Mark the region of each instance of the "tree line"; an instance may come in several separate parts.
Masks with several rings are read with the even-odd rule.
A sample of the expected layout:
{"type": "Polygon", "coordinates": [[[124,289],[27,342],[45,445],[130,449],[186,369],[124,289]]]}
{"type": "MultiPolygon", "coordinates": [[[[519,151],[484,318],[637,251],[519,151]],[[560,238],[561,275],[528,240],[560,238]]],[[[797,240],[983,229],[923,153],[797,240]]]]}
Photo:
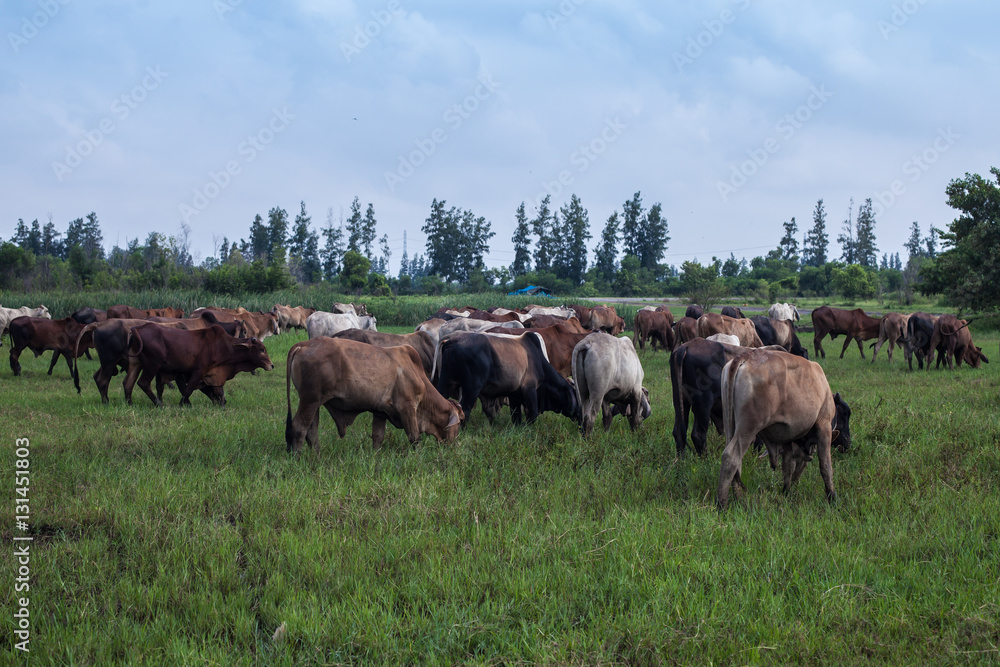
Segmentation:
{"type": "Polygon", "coordinates": [[[388,234],[379,235],[374,204],[353,199],[347,219],[335,220],[333,209],[328,210],[325,225],[316,230],[304,201],[293,220],[281,206],[254,217],[243,239],[216,238],[213,254],[196,266],[190,251],[190,230],[184,223],[174,235],[151,232],[141,244],[137,238],[106,252],[98,218],[95,212],[71,221],[61,233],[50,218],[46,224],[18,220],[13,237],[0,245],[0,288],[30,290],[185,288],[201,287],[220,293],[264,292],[302,284],[326,283],[345,293],[397,294],[504,291],[536,284],[563,295],[685,296],[708,302],[728,295],[767,301],[783,296],[842,296],[850,300],[896,293],[900,299],[911,299],[914,291],[945,294],[964,309],[997,309],[997,297],[986,294],[997,276],[1000,253],[1000,171],[992,168],[993,181],[969,173],[947,185],[948,202],[961,214],[945,231],[932,226],[924,234],[916,220],[904,245],[907,255],[879,253],[871,198],[856,208],[852,199],[838,230],[830,230],[824,199],[817,200],[810,227],[801,232],[794,216],[781,224],[781,237],[774,249],[753,259],[712,257],[710,262],[686,261],[679,268],[663,261],[671,237],[661,202],[646,207],[639,191],[607,218],[593,248],[589,213],[576,193],[559,208],[546,195],[530,213],[523,201],[513,213],[513,260],[508,266],[486,267],[494,232],[490,220],[435,198],[420,230],[426,237],[423,254],[408,255],[405,240],[398,273],[389,275],[391,252],[388,234]],[[835,231],[840,254],[834,259],[830,238],[835,231]]]}

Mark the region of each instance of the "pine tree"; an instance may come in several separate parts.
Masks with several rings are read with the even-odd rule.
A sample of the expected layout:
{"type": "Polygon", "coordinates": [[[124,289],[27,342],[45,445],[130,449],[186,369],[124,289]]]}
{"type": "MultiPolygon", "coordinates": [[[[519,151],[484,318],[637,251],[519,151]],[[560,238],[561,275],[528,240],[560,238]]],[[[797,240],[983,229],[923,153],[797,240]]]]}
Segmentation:
{"type": "Polygon", "coordinates": [[[515,214],[514,220],[516,224],[513,240],[515,256],[509,272],[514,276],[518,276],[526,274],[530,269],[531,254],[529,250],[530,240],[530,230],[526,216],[525,205],[522,201],[515,214]]]}
{"type": "Polygon", "coordinates": [[[842,258],[846,264],[852,264],[857,263],[857,253],[854,224],[853,215],[853,198],[851,198],[848,212],[848,216],[844,221],[842,227],[842,231],[837,240],[842,246],[842,258]]]}
{"type": "Polygon", "coordinates": [[[827,254],[829,242],[826,230],[826,212],[824,206],[823,199],[819,199],[813,213],[813,226],[807,233],[803,242],[802,262],[804,266],[820,267],[827,263],[827,254]]]}
{"type": "Polygon", "coordinates": [[[426,235],[426,253],[429,272],[440,276],[449,281],[455,269],[458,231],[454,216],[454,209],[450,212],[445,209],[446,200],[433,199],[431,207],[431,212],[420,230],[426,235]]]}
{"type": "Polygon", "coordinates": [[[569,203],[560,209],[560,216],[562,220],[562,245],[564,250],[562,262],[564,267],[565,277],[575,286],[581,284],[587,268],[587,243],[592,237],[589,228],[589,215],[578,196],[573,194],[569,203]]]}
{"type": "Polygon", "coordinates": [[[491,224],[482,216],[475,216],[471,210],[467,210],[461,213],[461,223],[459,227],[459,259],[454,278],[466,283],[476,269],[483,270],[485,266],[484,261],[485,256],[489,251],[489,241],[495,234],[491,229],[491,224]]]}
{"type": "Polygon", "coordinates": [[[362,252],[363,224],[363,219],[359,199],[355,196],[351,205],[351,213],[346,223],[347,241],[347,251],[362,252]]]}
{"type": "Polygon", "coordinates": [[[407,233],[404,229],[403,244],[403,250],[400,265],[400,269],[397,277],[401,279],[405,276],[410,275],[409,259],[407,251],[407,233]]]}
{"type": "Polygon", "coordinates": [[[925,251],[922,244],[920,229],[918,222],[914,221],[911,226],[911,233],[908,241],[904,243],[904,247],[907,251],[910,258],[925,256],[925,251]]]}
{"type": "Polygon", "coordinates": [[[790,221],[783,223],[784,235],[779,243],[779,251],[780,259],[797,263],[799,259],[797,238],[798,228],[794,216],[790,221]]]}
{"type": "Polygon", "coordinates": [[[379,241],[380,254],[379,261],[379,269],[378,273],[388,277],[388,270],[389,260],[392,254],[389,245],[389,240],[387,234],[384,234],[379,241]]]}
{"type": "Polygon", "coordinates": [[[28,249],[29,243],[29,228],[23,220],[19,218],[14,235],[11,237],[10,242],[23,249],[28,249]]]}
{"type": "Polygon", "coordinates": [[[61,234],[56,228],[51,218],[47,221],[42,230],[42,250],[41,254],[56,257],[64,257],[64,245],[60,238],[61,234]]]}
{"type": "Polygon", "coordinates": [[[623,250],[625,255],[631,255],[639,258],[642,253],[643,240],[642,227],[642,215],[643,211],[641,193],[636,191],[631,200],[625,202],[623,206],[622,225],[622,232],[623,250]]]}
{"type": "Polygon", "coordinates": [[[270,244],[269,228],[265,225],[261,216],[257,214],[252,222],[249,235],[249,240],[247,243],[247,249],[249,256],[244,252],[247,260],[251,262],[264,259],[269,256],[270,244]]]}
{"type": "Polygon", "coordinates": [[[877,262],[877,253],[878,249],[876,244],[875,229],[876,222],[872,208],[872,202],[869,197],[859,209],[855,225],[856,253],[856,262],[862,266],[874,268],[877,262]]]}
{"type": "Polygon", "coordinates": [[[374,263],[374,246],[377,236],[376,228],[377,224],[373,204],[368,202],[366,212],[361,227],[360,245],[362,254],[374,263]]]}
{"type": "Polygon", "coordinates": [[[937,256],[937,241],[941,231],[932,226],[928,235],[924,240],[927,251],[925,255],[931,259],[935,259],[937,256]]]}
{"type": "Polygon", "coordinates": [[[267,257],[269,262],[279,256],[284,257],[285,253],[288,234],[289,221],[287,212],[283,209],[279,207],[274,207],[269,211],[268,224],[268,236],[267,257]]]}
{"type": "Polygon", "coordinates": [[[658,201],[649,210],[643,218],[640,228],[640,241],[639,250],[640,265],[644,268],[656,270],[665,252],[670,238],[666,219],[662,217],[662,206],[658,201]]]}
{"type": "Polygon", "coordinates": [[[619,217],[617,211],[610,215],[601,234],[601,242],[594,251],[595,255],[595,266],[601,278],[609,283],[613,282],[617,269],[617,238],[619,226],[619,217]]]}
{"type": "Polygon", "coordinates": [[[540,273],[551,271],[552,251],[551,224],[552,215],[550,211],[551,196],[546,195],[540,203],[535,217],[532,221],[532,230],[537,239],[534,258],[535,271],[540,273]]]}
{"type": "Polygon", "coordinates": [[[324,279],[331,281],[340,273],[344,251],[344,234],[343,223],[336,227],[333,223],[334,214],[332,207],[328,209],[327,224],[322,231],[324,239],[324,247],[320,255],[324,279]]]}
{"type": "Polygon", "coordinates": [[[310,229],[311,218],[307,213],[304,201],[300,203],[300,211],[295,219],[292,234],[289,240],[289,269],[299,282],[310,284],[318,281],[321,276],[321,265],[318,253],[318,235],[310,229]]]}

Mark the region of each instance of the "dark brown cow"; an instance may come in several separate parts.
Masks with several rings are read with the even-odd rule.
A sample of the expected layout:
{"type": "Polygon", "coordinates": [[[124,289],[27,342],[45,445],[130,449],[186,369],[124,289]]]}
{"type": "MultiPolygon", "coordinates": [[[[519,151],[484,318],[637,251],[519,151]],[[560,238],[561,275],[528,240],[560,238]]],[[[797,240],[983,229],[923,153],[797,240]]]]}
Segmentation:
{"type": "Polygon", "coordinates": [[[754,349],[742,352],[724,367],[721,380],[724,425],[727,443],[723,453],[717,497],[719,509],[726,507],[731,484],[744,489],[740,473],[745,453],[759,435],[766,445],[772,468],[776,468],[780,453],[786,494],[802,474],[814,447],[818,450],[821,474],[829,502],[836,501],[831,451],[832,442],[839,437],[846,437],[846,449],[850,447],[849,410],[844,403],[847,419],[841,423],[838,419],[839,395],[835,397],[831,391],[823,369],[819,364],[785,352],[754,349]]]}
{"type": "Polygon", "coordinates": [[[740,308],[735,306],[724,306],[720,311],[722,315],[730,317],[737,319],[741,319],[745,317],[740,308]]]}
{"type": "Polygon", "coordinates": [[[90,307],[84,307],[71,314],[71,317],[81,324],[85,325],[93,323],[106,321],[108,317],[106,310],[95,309],[90,307]]]}
{"type": "Polygon", "coordinates": [[[904,340],[904,353],[909,370],[912,371],[912,361],[915,353],[918,361],[919,368],[923,370],[925,358],[929,365],[933,357],[933,350],[930,345],[934,330],[934,326],[938,317],[922,312],[911,313],[906,326],[906,336],[904,340]]]}
{"type": "Polygon", "coordinates": [[[218,322],[231,322],[242,321],[248,335],[262,341],[270,336],[279,334],[278,316],[272,312],[248,311],[240,307],[241,313],[235,314],[228,311],[231,309],[222,309],[210,308],[208,309],[199,309],[193,312],[193,316],[205,317],[206,312],[213,314],[218,322]]]}
{"type": "Polygon", "coordinates": [[[758,314],[751,319],[764,346],[775,345],[781,347],[790,353],[808,359],[808,352],[801,344],[796,333],[793,321],[778,319],[758,314]]]}
{"type": "Polygon", "coordinates": [[[504,322],[515,321],[520,322],[521,320],[517,314],[513,312],[502,314],[497,314],[486,311],[476,309],[472,309],[468,311],[467,310],[469,319],[478,319],[493,322],[504,322]]]}
{"type": "Polygon", "coordinates": [[[742,346],[747,347],[761,347],[763,344],[752,321],[745,319],[740,319],[720,314],[708,313],[697,320],[697,335],[704,338],[720,333],[737,336],[742,346]]]}
{"type": "Polygon", "coordinates": [[[47,375],[51,375],[60,355],[64,357],[72,376],[74,354],[81,354],[93,347],[93,336],[84,336],[77,352],[76,340],[84,326],[71,317],[58,320],[23,316],[11,321],[8,329],[11,340],[11,347],[9,360],[14,376],[20,376],[21,372],[19,357],[24,348],[30,349],[38,358],[44,351],[52,350],[53,354],[47,375]]]}
{"type": "Polygon", "coordinates": [[[685,343],[698,338],[697,325],[697,319],[686,316],[676,322],[674,326],[674,332],[675,346],[685,343]]]}
{"type": "MultiPolygon", "coordinates": [[[[983,362],[990,363],[980,348],[974,345],[971,334],[968,329],[969,320],[960,320],[952,315],[946,314],[941,316],[935,323],[932,338],[930,344],[931,353],[937,351],[937,361],[934,367],[940,367],[942,358],[946,357],[948,369],[953,371],[956,360],[958,367],[964,360],[973,368],[979,368],[983,362]]],[[[928,356],[927,369],[930,370],[930,359],[928,356]]]]}
{"type": "Polygon", "coordinates": [[[635,333],[633,341],[638,343],[639,348],[644,350],[645,344],[648,339],[652,339],[652,351],[656,350],[657,341],[666,350],[673,350],[675,343],[672,314],[668,311],[658,311],[640,310],[636,315],[634,327],[635,333]]]}
{"type": "Polygon", "coordinates": [[[443,442],[454,440],[460,427],[462,413],[458,403],[446,399],[434,388],[421,368],[421,360],[416,350],[408,345],[384,348],[351,340],[321,337],[295,344],[288,352],[286,386],[287,411],[285,436],[288,451],[299,452],[305,439],[316,452],[319,448],[318,427],[320,406],[325,406],[336,424],[340,437],[344,437],[347,428],[361,412],[371,412],[373,416],[373,447],[381,447],[387,421],[403,430],[411,443],[416,444],[424,432],[443,442]],[[293,419],[290,406],[290,387],[293,382],[299,397],[299,405],[293,419]]]}
{"type": "Polygon", "coordinates": [[[559,374],[566,378],[572,377],[572,353],[576,345],[594,332],[578,332],[564,320],[561,321],[548,327],[527,329],[490,329],[483,332],[491,335],[510,336],[522,336],[527,333],[537,333],[541,336],[545,345],[545,352],[549,361],[559,374]]]}
{"type": "Polygon", "coordinates": [[[887,353],[889,362],[891,363],[894,348],[897,344],[901,347],[905,347],[906,329],[909,315],[897,313],[887,313],[881,320],[878,339],[872,346],[874,349],[872,355],[872,363],[874,363],[879,351],[887,341],[890,345],[887,353]]]}
{"type": "Polygon", "coordinates": [[[834,308],[827,306],[822,306],[812,311],[811,317],[814,329],[814,346],[817,357],[826,356],[821,344],[822,339],[829,333],[832,341],[838,335],[845,335],[846,339],[840,356],[841,360],[852,341],[856,341],[862,358],[865,358],[862,341],[878,338],[881,319],[868,316],[862,309],[846,310],[834,308]]]}
{"type": "Polygon", "coordinates": [[[305,330],[307,318],[317,310],[304,307],[292,307],[279,304],[276,304],[271,311],[277,316],[280,330],[287,331],[290,329],[300,329],[305,330]]]}
{"type": "Polygon", "coordinates": [[[595,331],[599,330],[616,336],[624,331],[625,322],[623,318],[619,317],[614,307],[597,306],[592,309],[589,322],[581,321],[587,328],[595,331]]]}
{"type": "Polygon", "coordinates": [[[331,338],[352,340],[366,343],[380,347],[393,347],[403,345],[408,345],[416,350],[420,359],[422,368],[430,379],[433,366],[435,347],[434,338],[426,332],[420,331],[408,334],[395,334],[363,329],[351,328],[332,334],[331,338]]]}
{"type": "Polygon", "coordinates": [[[701,305],[694,304],[690,304],[687,308],[685,312],[685,316],[696,320],[705,314],[704,310],[701,305]]]}
{"type": "Polygon", "coordinates": [[[184,318],[184,310],[171,307],[147,309],[144,310],[125,305],[117,305],[107,309],[107,319],[117,318],[140,319],[145,319],[151,316],[179,318],[184,318]]]}
{"type": "Polygon", "coordinates": [[[137,380],[140,387],[156,406],[162,405],[162,382],[176,380],[182,396],[181,405],[190,404],[189,396],[203,385],[219,389],[217,402],[224,404],[224,383],[240,372],[258,369],[271,370],[273,366],[262,343],[255,338],[233,338],[217,325],[206,329],[191,331],[167,328],[154,322],[133,328],[128,335],[129,368],[124,383],[126,401],[131,404],[132,392],[137,380]],[[152,379],[158,380],[158,396],[151,391],[152,379]]]}
{"type": "Polygon", "coordinates": [[[583,326],[576,317],[566,318],[548,315],[537,315],[524,321],[523,324],[525,328],[538,329],[560,324],[566,324],[572,328],[577,333],[589,333],[590,331],[583,326]]]}

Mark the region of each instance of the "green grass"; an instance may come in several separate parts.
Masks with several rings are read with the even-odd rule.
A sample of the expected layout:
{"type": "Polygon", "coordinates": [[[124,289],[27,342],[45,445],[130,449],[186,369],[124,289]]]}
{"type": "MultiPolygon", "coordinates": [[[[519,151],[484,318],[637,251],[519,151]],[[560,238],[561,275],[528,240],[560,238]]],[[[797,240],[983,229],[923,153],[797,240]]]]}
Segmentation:
{"type": "MultiPolygon", "coordinates": [[[[549,413],[531,427],[513,427],[506,411],[492,428],[478,410],[454,444],[424,439],[414,448],[391,426],[382,451],[370,449],[370,418],[360,417],[342,441],[326,415],[320,420],[321,452],[294,457],[284,452],[284,355],[301,334],[268,339],[274,372],[241,375],[227,385],[228,405],[219,409],[197,392],[191,408],[179,408],[177,391],[167,391],[168,407],[158,410],[138,391],[134,407],[124,406],[118,378],[104,407],[89,377],[97,362],[82,361],[83,395],[77,396],[63,364],[46,377],[47,359],[22,355],[23,377],[0,369],[0,420],[4,425],[3,470],[14,470],[13,438],[31,438],[32,662],[39,664],[490,664],[539,663],[610,664],[996,664],[1000,656],[1000,364],[951,372],[905,372],[900,354],[871,366],[853,347],[841,361],[832,352],[823,363],[832,386],[852,404],[854,451],[834,456],[839,504],[827,505],[815,461],[788,497],[782,495],[780,474],[750,455],[743,466],[748,492],[720,515],[713,504],[723,439],[712,430],[707,458],[674,455],[667,356],[662,352],[642,354],[654,413],[636,434],[617,420],[610,431],[583,441],[571,421],[549,413]],[[271,636],[283,622],[288,632],[276,643],[271,636]]],[[[13,549],[13,475],[5,476],[0,541],[13,549]]],[[[26,662],[12,647],[12,618],[7,612],[0,647],[3,664],[26,662]]],[[[16,607],[10,577],[0,595],[5,610],[16,607]]],[[[977,336],[978,343],[995,352],[998,336],[977,336]]]]}

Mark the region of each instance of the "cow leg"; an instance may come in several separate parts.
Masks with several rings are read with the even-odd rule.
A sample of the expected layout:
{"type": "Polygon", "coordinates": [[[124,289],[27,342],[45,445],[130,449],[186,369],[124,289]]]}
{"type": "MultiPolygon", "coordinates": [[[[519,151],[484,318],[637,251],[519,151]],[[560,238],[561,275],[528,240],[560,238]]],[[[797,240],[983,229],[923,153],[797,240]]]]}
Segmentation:
{"type": "MultiPolygon", "coordinates": [[[[57,350],[53,350],[53,354],[52,358],[47,374],[51,376],[54,368],[58,360],[61,353],[60,350],[56,349],[57,350]]],[[[72,371],[72,366],[70,361],[67,356],[67,363],[70,363],[71,373],[72,371]]]]}
{"type": "Polygon", "coordinates": [[[499,398],[480,397],[480,401],[483,412],[486,415],[488,422],[492,425],[497,417],[502,406],[499,398]]]}
{"type": "Polygon", "coordinates": [[[286,448],[288,452],[300,453],[303,442],[307,437],[314,450],[318,449],[318,440],[315,436],[317,430],[319,404],[302,401],[300,396],[300,402],[297,410],[286,431],[286,448]]]}
{"type": "MultiPolygon", "coordinates": [[[[818,440],[818,451],[820,471],[825,487],[827,498],[830,503],[836,502],[837,496],[834,486],[833,477],[833,471],[831,451],[832,435],[832,426],[829,421],[823,420],[816,427],[816,432],[818,440]]],[[[804,470],[805,464],[803,460],[802,467],[804,470]]],[[[802,471],[798,471],[799,476],[802,471]]],[[[797,479],[797,475],[793,480],[797,479]]]]}
{"type": "Polygon", "coordinates": [[[687,404],[685,408],[690,406],[693,411],[694,426],[692,427],[691,437],[694,447],[699,456],[705,456],[707,452],[707,433],[712,422],[711,408],[711,404],[706,404],[706,401],[702,400],[693,405],[687,404]]]}
{"type": "Polygon", "coordinates": [[[821,343],[822,339],[825,335],[825,332],[816,331],[814,338],[814,346],[815,356],[825,358],[825,351],[822,347],[821,343]]]}
{"type": "Polygon", "coordinates": [[[602,420],[605,432],[609,431],[613,420],[613,415],[611,403],[605,399],[601,404],[602,420]]]}
{"type": "Polygon", "coordinates": [[[724,509],[727,505],[730,487],[734,482],[739,488],[744,488],[740,476],[743,458],[750,444],[753,440],[753,434],[747,435],[741,433],[738,428],[723,450],[719,484],[717,494],[717,505],[720,510],[724,509]]]}
{"type": "Polygon", "coordinates": [[[14,377],[20,376],[21,372],[21,366],[19,363],[19,356],[23,348],[19,348],[16,344],[13,344],[9,354],[9,361],[14,377]]]}
{"type": "MultiPolygon", "coordinates": [[[[844,355],[849,347],[853,339],[850,335],[845,336],[845,341],[840,355],[840,359],[843,359],[844,355]]],[[[863,357],[863,351],[862,354],[863,357]]]]}
{"type": "Polygon", "coordinates": [[[380,449],[384,439],[386,430],[386,417],[377,413],[373,413],[372,428],[372,441],[374,449],[380,449]]]}
{"type": "Polygon", "coordinates": [[[522,392],[521,401],[525,414],[525,420],[527,424],[531,424],[535,422],[539,415],[537,392],[533,389],[528,388],[522,392]]]}
{"type": "Polygon", "coordinates": [[[124,380],[123,381],[123,387],[126,403],[130,405],[132,404],[132,394],[136,382],[142,369],[139,363],[134,358],[129,362],[128,371],[124,380]]]}
{"type": "MultiPolygon", "coordinates": [[[[879,351],[885,342],[886,340],[880,337],[875,344],[874,347],[871,363],[875,363],[875,360],[879,351]]],[[[891,362],[891,342],[890,344],[890,351],[889,353],[891,362]]]]}
{"type": "Polygon", "coordinates": [[[863,360],[865,357],[862,340],[860,337],[855,339],[856,342],[862,358],[863,360]]]}
{"type": "Polygon", "coordinates": [[[682,411],[677,406],[678,401],[675,400],[675,421],[673,431],[677,455],[681,456],[686,448],[687,444],[687,429],[688,419],[691,406],[686,400],[682,411]]]}
{"type": "Polygon", "coordinates": [[[111,376],[106,373],[104,367],[102,366],[94,373],[93,378],[101,396],[102,404],[108,404],[109,402],[108,390],[110,383],[111,376]]]}
{"type": "Polygon", "coordinates": [[[162,407],[163,403],[159,399],[152,391],[151,384],[157,373],[151,369],[144,369],[138,380],[138,383],[140,387],[153,403],[156,407],[162,407]]]}

